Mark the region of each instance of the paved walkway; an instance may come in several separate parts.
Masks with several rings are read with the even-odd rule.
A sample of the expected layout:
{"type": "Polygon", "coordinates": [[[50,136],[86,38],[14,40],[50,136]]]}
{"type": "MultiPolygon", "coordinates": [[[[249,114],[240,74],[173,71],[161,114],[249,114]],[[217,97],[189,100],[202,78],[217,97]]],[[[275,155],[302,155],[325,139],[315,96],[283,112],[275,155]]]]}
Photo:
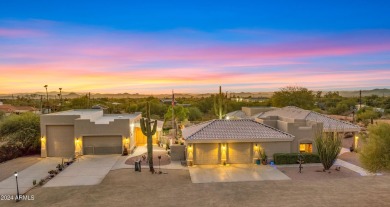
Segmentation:
{"type": "Polygon", "coordinates": [[[41,160],[46,158],[41,158],[40,155],[33,155],[31,156],[25,156],[10,160],[6,161],[7,162],[0,163],[0,181],[4,180],[13,175],[15,171],[21,171],[39,162],[41,160]]]}
{"type": "Polygon", "coordinates": [[[350,149],[346,148],[343,147],[340,152],[339,155],[341,155],[347,152],[350,152],[350,149]]]}
{"type": "MultiPolygon", "coordinates": [[[[358,166],[342,160],[341,159],[337,159],[334,165],[339,165],[346,168],[351,170],[361,175],[362,176],[368,176],[381,175],[383,174],[377,173],[371,173],[364,169],[358,166]]],[[[345,153],[350,152],[350,150],[346,148],[342,148],[340,154],[338,155],[341,155],[345,153]]]]}
{"type": "MultiPolygon", "coordinates": [[[[134,169],[134,165],[129,165],[125,164],[126,160],[129,158],[138,156],[143,154],[147,152],[147,150],[146,146],[140,146],[136,148],[133,154],[126,156],[122,156],[120,157],[112,168],[112,170],[123,169],[134,169]]],[[[171,161],[171,163],[160,167],[162,169],[167,169],[184,170],[188,170],[188,168],[186,167],[181,165],[180,161],[171,161]]],[[[166,150],[160,147],[154,145],[153,147],[153,151],[166,151],[166,150]]],[[[158,169],[158,160],[154,160],[154,163],[155,169],[158,169]]],[[[144,165],[143,164],[142,169],[146,169],[150,167],[144,165]]]]}
{"type": "Polygon", "coordinates": [[[276,168],[276,167],[268,165],[241,164],[232,164],[227,166],[219,165],[200,165],[189,167],[188,166],[190,174],[192,183],[202,183],[225,182],[233,182],[252,181],[275,180],[289,180],[291,179],[276,168]]]}
{"type": "MultiPolygon", "coordinates": [[[[56,169],[57,164],[61,163],[62,159],[60,158],[55,158],[49,157],[51,158],[46,158],[31,166],[19,172],[18,173],[19,192],[22,194],[26,192],[33,187],[33,182],[34,178],[38,182],[43,178],[44,178],[48,175],[48,171],[56,169]]],[[[0,182],[0,195],[8,195],[12,194],[12,195],[16,194],[16,183],[15,176],[12,175],[8,178],[0,182]]]]}
{"type": "Polygon", "coordinates": [[[84,155],[79,159],[64,170],[43,186],[46,187],[72,186],[95,185],[102,183],[101,182],[112,168],[117,161],[120,155],[84,155]]]}
{"type": "Polygon", "coordinates": [[[358,166],[342,160],[341,159],[337,159],[334,165],[338,165],[344,167],[353,171],[354,171],[362,176],[368,176],[381,175],[380,173],[374,174],[376,173],[371,173],[362,168],[358,166]]]}

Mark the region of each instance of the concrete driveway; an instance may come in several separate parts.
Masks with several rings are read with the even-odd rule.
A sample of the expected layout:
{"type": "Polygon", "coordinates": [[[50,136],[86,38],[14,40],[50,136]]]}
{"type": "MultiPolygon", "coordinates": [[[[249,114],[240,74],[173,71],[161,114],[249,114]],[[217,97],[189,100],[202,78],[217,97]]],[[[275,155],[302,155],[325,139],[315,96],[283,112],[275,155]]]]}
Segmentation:
{"type": "MultiPolygon", "coordinates": [[[[56,169],[57,164],[61,163],[62,158],[55,158],[49,157],[51,158],[45,158],[33,165],[19,172],[18,171],[18,176],[19,192],[22,194],[26,192],[33,187],[33,180],[37,180],[37,184],[42,178],[48,177],[48,171],[51,170],[56,169]]],[[[16,183],[15,176],[13,175],[8,178],[0,182],[0,195],[16,195],[16,183]]]]}
{"type": "Polygon", "coordinates": [[[274,180],[290,180],[290,178],[281,172],[277,169],[269,165],[265,165],[243,164],[232,164],[227,166],[217,165],[200,165],[189,167],[190,174],[192,183],[200,183],[223,182],[230,182],[251,181],[274,180]]]}
{"type": "Polygon", "coordinates": [[[96,185],[101,183],[101,182],[119,159],[120,155],[83,155],[79,160],[75,162],[48,182],[44,187],[74,186],[91,185],[96,185]]]}

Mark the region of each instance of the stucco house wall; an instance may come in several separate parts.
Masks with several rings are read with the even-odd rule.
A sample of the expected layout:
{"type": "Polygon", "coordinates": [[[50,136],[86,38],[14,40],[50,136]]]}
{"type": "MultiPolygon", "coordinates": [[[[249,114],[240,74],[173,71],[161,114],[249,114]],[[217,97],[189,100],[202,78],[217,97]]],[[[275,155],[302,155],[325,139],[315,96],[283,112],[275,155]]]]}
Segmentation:
{"type": "Polygon", "coordinates": [[[293,135],[295,136],[294,140],[291,143],[290,152],[295,153],[299,153],[299,145],[302,143],[312,143],[312,152],[314,153],[318,152],[315,146],[315,133],[323,131],[323,125],[321,122],[317,122],[309,121],[301,119],[293,119],[274,116],[271,116],[263,119],[256,118],[256,121],[266,124],[293,135]]]}
{"type": "MultiPolygon", "coordinates": [[[[112,122],[108,124],[97,124],[92,122],[88,119],[77,119],[75,122],[75,137],[80,139],[82,144],[84,136],[106,136],[117,135],[122,137],[122,147],[126,147],[127,149],[131,149],[130,142],[131,135],[131,131],[130,127],[131,121],[128,119],[117,119],[112,122]]],[[[81,150],[84,146],[81,144],[81,150]]],[[[132,142],[132,147],[134,144],[132,142]]],[[[82,150],[80,151],[82,154],[82,150]]]]}
{"type": "MultiPolygon", "coordinates": [[[[73,110],[49,114],[41,115],[40,119],[41,133],[41,157],[48,157],[48,152],[47,139],[48,133],[47,131],[49,126],[55,126],[58,130],[66,127],[68,128],[66,132],[67,136],[64,140],[68,140],[71,142],[66,145],[67,149],[73,146],[75,154],[83,154],[83,138],[87,136],[90,137],[98,136],[103,137],[110,137],[115,136],[122,137],[122,147],[125,146],[130,150],[135,147],[134,128],[136,122],[141,118],[141,114],[119,115],[103,115],[103,110],[93,110],[88,109],[84,110],[73,110]]],[[[50,129],[52,136],[49,141],[58,139],[52,135],[60,134],[50,129]]],[[[57,149],[65,149],[65,146],[56,144],[57,149]]],[[[50,149],[50,156],[53,156],[51,152],[56,152],[57,150],[50,149]]],[[[107,142],[108,146],[111,142],[107,142]]]]}

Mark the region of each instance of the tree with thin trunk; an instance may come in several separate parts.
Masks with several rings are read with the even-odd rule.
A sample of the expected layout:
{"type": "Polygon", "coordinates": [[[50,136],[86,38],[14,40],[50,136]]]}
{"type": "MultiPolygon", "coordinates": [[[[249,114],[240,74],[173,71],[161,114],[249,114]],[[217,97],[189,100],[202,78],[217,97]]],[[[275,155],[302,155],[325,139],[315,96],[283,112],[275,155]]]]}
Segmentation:
{"type": "Polygon", "coordinates": [[[150,171],[150,172],[154,173],[153,160],[153,153],[152,136],[156,133],[157,125],[157,120],[152,121],[150,118],[150,104],[148,101],[146,107],[146,118],[141,118],[140,123],[141,128],[142,132],[146,137],[147,135],[147,148],[148,160],[150,171]],[[153,126],[150,125],[153,124],[153,126]]]}
{"type": "Polygon", "coordinates": [[[342,143],[341,138],[337,133],[338,132],[330,133],[325,133],[321,131],[320,131],[316,133],[315,140],[316,146],[320,160],[324,168],[324,170],[329,170],[332,166],[336,160],[340,152],[342,147],[341,144],[342,143]]]}
{"type": "Polygon", "coordinates": [[[214,98],[214,107],[215,115],[218,116],[218,119],[224,119],[222,118],[226,115],[227,109],[227,100],[226,102],[227,97],[225,97],[225,96],[222,92],[221,86],[219,86],[219,94],[217,94],[214,98]]]}
{"type": "Polygon", "coordinates": [[[47,103],[47,108],[49,108],[49,103],[48,90],[48,85],[44,85],[45,90],[46,89],[47,103]]]}

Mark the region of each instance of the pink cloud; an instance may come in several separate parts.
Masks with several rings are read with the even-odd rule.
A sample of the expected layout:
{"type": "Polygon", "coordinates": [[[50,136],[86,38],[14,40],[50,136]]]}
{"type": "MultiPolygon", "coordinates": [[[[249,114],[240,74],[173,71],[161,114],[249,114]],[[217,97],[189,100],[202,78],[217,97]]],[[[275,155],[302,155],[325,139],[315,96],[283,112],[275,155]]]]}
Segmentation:
{"type": "Polygon", "coordinates": [[[26,38],[37,37],[41,37],[45,35],[46,34],[41,31],[26,29],[14,29],[4,28],[0,28],[0,37],[13,38],[26,38]]]}

